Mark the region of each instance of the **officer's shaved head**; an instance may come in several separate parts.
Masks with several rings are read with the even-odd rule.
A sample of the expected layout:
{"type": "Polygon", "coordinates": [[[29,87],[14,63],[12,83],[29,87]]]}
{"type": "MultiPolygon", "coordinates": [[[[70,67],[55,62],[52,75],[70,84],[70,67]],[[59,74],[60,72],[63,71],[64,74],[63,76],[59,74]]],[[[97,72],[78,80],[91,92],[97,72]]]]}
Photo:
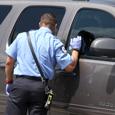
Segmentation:
{"type": "Polygon", "coordinates": [[[51,13],[46,13],[42,15],[40,20],[40,24],[39,22],[40,26],[43,26],[44,24],[49,27],[52,31],[55,31],[55,27],[57,23],[56,18],[56,16],[51,13]]]}

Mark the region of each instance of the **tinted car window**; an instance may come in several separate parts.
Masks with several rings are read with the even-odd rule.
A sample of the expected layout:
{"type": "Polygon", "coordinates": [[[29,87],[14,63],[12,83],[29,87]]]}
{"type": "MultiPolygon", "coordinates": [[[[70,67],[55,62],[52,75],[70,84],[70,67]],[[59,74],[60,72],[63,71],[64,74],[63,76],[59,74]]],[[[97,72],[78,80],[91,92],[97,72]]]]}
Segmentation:
{"type": "MultiPolygon", "coordinates": [[[[71,28],[69,39],[70,38],[74,37],[81,32],[86,41],[85,40],[87,48],[84,49],[90,50],[89,49],[89,48],[91,44],[91,42],[95,39],[99,37],[105,37],[114,38],[115,40],[115,19],[112,15],[107,12],[101,10],[91,9],[81,9],[76,15],[72,25],[71,28]]],[[[88,53],[85,55],[89,55],[88,53]]]]}
{"type": "Polygon", "coordinates": [[[113,16],[106,12],[100,10],[90,9],[83,9],[79,11],[75,17],[72,27],[71,32],[71,36],[75,36],[74,33],[72,33],[74,30],[76,35],[79,31],[84,30],[91,32],[93,34],[94,34],[95,37],[110,37],[115,38],[115,18],[113,16]]]}
{"type": "Polygon", "coordinates": [[[0,24],[1,24],[9,12],[11,10],[12,6],[4,5],[0,5],[0,24]]]}
{"type": "Polygon", "coordinates": [[[57,26],[58,30],[60,25],[63,18],[65,12],[65,8],[59,7],[51,7],[47,6],[43,7],[44,6],[40,7],[42,6],[35,6],[33,7],[29,7],[24,10],[19,17],[14,27],[11,37],[12,38],[10,42],[11,43],[15,38],[18,33],[31,30],[33,29],[37,29],[39,28],[39,24],[40,18],[43,13],[49,12],[55,14],[57,19],[57,24],[58,28],[57,26]]]}

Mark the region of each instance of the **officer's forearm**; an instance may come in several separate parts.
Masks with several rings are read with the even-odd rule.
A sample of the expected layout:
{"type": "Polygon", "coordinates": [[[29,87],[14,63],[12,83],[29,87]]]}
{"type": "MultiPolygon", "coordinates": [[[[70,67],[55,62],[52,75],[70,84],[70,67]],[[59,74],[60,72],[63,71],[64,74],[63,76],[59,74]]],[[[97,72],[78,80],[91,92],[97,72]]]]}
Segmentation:
{"type": "Polygon", "coordinates": [[[65,71],[68,72],[72,72],[76,66],[76,65],[78,61],[79,52],[77,50],[73,50],[72,53],[71,58],[72,56],[72,63],[65,68],[65,71]]]}
{"type": "Polygon", "coordinates": [[[12,66],[8,65],[6,65],[5,69],[6,77],[6,81],[10,81],[13,80],[13,70],[12,66]]]}
{"type": "Polygon", "coordinates": [[[77,50],[73,50],[72,53],[72,61],[71,65],[73,68],[74,69],[75,68],[78,61],[78,57],[79,53],[77,50]]]}
{"type": "Polygon", "coordinates": [[[6,63],[5,68],[6,80],[4,81],[9,82],[13,81],[13,74],[14,64],[14,60],[13,60],[8,57],[6,63]]]}

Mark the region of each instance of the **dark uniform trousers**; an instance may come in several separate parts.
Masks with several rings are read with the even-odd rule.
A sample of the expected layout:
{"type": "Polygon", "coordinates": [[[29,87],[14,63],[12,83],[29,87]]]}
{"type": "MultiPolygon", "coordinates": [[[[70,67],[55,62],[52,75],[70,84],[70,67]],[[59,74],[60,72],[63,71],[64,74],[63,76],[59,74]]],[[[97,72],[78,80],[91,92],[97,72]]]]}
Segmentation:
{"type": "Polygon", "coordinates": [[[46,99],[45,90],[45,84],[43,84],[41,80],[36,78],[37,79],[32,78],[28,78],[27,76],[27,78],[22,76],[20,77],[18,76],[14,81],[12,85],[11,86],[10,96],[9,94],[7,104],[5,115],[47,115],[47,111],[44,107],[46,99]]]}

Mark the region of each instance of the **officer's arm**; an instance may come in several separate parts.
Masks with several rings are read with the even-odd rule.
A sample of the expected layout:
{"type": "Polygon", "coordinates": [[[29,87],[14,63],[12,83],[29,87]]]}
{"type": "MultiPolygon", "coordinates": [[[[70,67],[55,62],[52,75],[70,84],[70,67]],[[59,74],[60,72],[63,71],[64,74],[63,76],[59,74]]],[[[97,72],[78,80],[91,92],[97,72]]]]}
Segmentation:
{"type": "Polygon", "coordinates": [[[77,62],[78,62],[78,58],[79,52],[76,50],[72,50],[72,56],[71,54],[72,59],[72,63],[68,65],[65,69],[66,72],[72,72],[76,66],[77,62]]]}
{"type": "Polygon", "coordinates": [[[66,72],[72,72],[76,66],[76,65],[78,61],[79,53],[81,46],[81,40],[82,40],[81,36],[77,36],[76,38],[71,39],[70,44],[70,45],[73,50],[72,51],[72,56],[71,54],[72,59],[72,63],[68,65],[65,69],[66,72]]]}
{"type": "Polygon", "coordinates": [[[6,83],[9,83],[13,81],[13,72],[15,60],[11,57],[9,55],[6,60],[5,71],[6,77],[6,81],[5,79],[6,83]]]}

